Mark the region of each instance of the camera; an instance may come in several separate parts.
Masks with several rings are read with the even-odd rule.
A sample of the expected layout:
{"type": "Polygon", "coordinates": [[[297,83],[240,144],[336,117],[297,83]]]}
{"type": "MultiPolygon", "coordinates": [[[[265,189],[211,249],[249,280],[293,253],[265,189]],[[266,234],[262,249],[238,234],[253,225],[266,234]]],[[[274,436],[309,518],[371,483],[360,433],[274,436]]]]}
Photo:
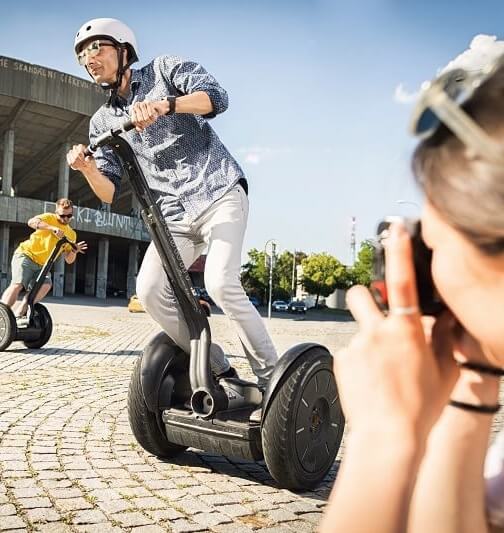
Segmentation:
{"type": "Polygon", "coordinates": [[[446,307],[434,285],[431,272],[432,252],[425,244],[421,235],[421,224],[419,220],[394,216],[390,216],[381,221],[377,228],[377,238],[373,245],[373,270],[370,290],[379,308],[386,312],[389,308],[387,290],[385,279],[385,255],[383,243],[383,239],[387,237],[389,225],[393,222],[401,222],[411,236],[416,283],[420,311],[422,315],[438,316],[446,307]]]}

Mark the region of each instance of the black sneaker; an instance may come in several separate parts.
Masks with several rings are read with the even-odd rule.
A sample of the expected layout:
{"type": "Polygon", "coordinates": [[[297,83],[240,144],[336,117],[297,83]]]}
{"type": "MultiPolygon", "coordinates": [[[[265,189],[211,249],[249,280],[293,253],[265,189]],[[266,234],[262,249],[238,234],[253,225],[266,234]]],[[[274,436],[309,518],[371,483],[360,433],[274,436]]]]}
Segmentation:
{"type": "Polygon", "coordinates": [[[216,374],[216,379],[219,380],[223,378],[239,378],[239,376],[235,368],[231,366],[229,366],[231,367],[227,370],[219,374],[216,374]]]}

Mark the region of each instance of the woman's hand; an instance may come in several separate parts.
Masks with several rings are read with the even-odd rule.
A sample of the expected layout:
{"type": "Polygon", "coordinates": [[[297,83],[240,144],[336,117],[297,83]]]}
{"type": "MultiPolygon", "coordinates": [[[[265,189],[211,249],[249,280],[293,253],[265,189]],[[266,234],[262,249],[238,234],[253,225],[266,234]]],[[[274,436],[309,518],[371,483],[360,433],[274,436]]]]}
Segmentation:
{"type": "Polygon", "coordinates": [[[348,347],[335,356],[335,370],[344,412],[348,418],[353,432],[370,432],[374,428],[380,433],[392,432],[400,435],[406,432],[417,440],[424,441],[447,401],[457,377],[458,372],[453,356],[453,336],[454,318],[447,312],[436,320],[433,326],[423,323],[419,313],[410,236],[401,225],[393,225],[385,245],[386,263],[386,279],[390,308],[389,315],[385,318],[376,305],[369,291],[363,287],[355,287],[349,291],[347,299],[349,307],[360,327],[360,331],[353,339],[348,347]],[[430,334],[426,336],[424,326],[430,334]]]}

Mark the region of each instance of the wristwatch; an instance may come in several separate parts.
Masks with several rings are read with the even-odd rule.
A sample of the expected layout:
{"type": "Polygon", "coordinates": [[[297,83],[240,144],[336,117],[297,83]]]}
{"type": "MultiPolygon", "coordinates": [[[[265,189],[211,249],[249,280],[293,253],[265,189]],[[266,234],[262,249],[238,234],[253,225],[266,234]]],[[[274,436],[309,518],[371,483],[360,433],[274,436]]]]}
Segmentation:
{"type": "Polygon", "coordinates": [[[166,99],[165,100],[169,102],[169,109],[166,115],[171,115],[175,113],[176,103],[176,97],[174,96],[168,96],[164,98],[166,99]]]}

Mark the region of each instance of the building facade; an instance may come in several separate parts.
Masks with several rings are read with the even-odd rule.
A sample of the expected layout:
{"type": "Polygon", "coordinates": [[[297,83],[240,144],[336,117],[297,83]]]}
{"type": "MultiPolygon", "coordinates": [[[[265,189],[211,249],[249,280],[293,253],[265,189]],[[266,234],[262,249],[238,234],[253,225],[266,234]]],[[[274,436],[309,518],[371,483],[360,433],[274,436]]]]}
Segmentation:
{"type": "Polygon", "coordinates": [[[0,291],[4,290],[10,282],[10,262],[13,252],[21,241],[26,239],[32,230],[26,225],[29,218],[41,213],[54,210],[54,201],[60,197],[68,197],[75,203],[74,217],[70,225],[77,231],[78,239],[88,241],[88,252],[70,266],[59,260],[53,270],[53,295],[60,298],[65,294],[85,294],[103,298],[110,296],[128,296],[134,293],[138,267],[150,239],[139,213],[138,204],[125,177],[118,199],[112,206],[102,204],[94,194],[81,174],[70,169],[66,162],[66,153],[73,144],[87,144],[89,119],[105,100],[104,92],[94,83],[54,70],[0,55],[0,185],[0,291]]]}

